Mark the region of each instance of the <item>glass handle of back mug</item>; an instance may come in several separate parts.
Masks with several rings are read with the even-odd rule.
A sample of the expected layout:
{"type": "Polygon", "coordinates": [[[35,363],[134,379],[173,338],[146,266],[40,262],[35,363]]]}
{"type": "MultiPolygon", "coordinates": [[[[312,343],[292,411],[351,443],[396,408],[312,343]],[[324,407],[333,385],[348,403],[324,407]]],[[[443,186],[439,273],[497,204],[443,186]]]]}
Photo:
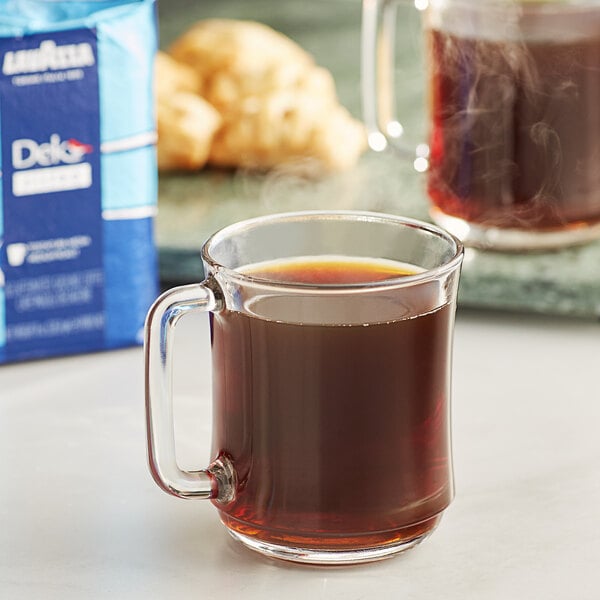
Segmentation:
{"type": "Polygon", "coordinates": [[[227,502],[233,499],[235,488],[235,475],[231,463],[223,456],[214,461],[207,469],[188,471],[181,470],[176,461],[173,410],[172,375],[172,362],[174,331],[181,316],[192,311],[206,312],[220,310],[223,305],[218,287],[212,280],[208,279],[202,283],[176,287],[162,294],[151,307],[146,318],[144,343],[147,437],[149,462],[152,476],[161,489],[172,495],[183,498],[198,498],[211,499],[227,502]]]}
{"type": "Polygon", "coordinates": [[[427,0],[363,0],[362,7],[361,60],[361,89],[363,118],[367,129],[369,146],[373,150],[379,152],[391,147],[408,160],[412,160],[416,170],[423,173],[428,167],[429,146],[425,143],[419,143],[415,149],[402,141],[404,129],[396,114],[396,99],[394,75],[396,25],[397,9],[399,4],[405,4],[422,11],[428,4],[427,0]]]}

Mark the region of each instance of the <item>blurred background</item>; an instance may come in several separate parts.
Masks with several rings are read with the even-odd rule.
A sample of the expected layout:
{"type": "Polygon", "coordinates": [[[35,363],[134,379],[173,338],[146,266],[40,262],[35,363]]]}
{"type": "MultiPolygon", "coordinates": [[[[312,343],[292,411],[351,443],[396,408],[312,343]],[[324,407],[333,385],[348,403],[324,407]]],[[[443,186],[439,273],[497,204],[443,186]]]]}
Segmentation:
{"type": "MultiPolygon", "coordinates": [[[[164,286],[198,280],[203,274],[198,252],[207,235],[226,224],[262,214],[292,210],[337,208],[371,210],[394,213],[425,220],[429,219],[424,176],[415,171],[411,162],[390,151],[378,152],[366,150],[353,167],[342,172],[311,178],[286,167],[260,172],[248,169],[225,169],[208,166],[194,172],[164,172],[160,174],[157,237],[160,253],[160,276],[164,286]]],[[[358,120],[362,119],[360,84],[361,0],[275,0],[202,2],[187,0],[160,0],[158,4],[160,47],[165,50],[197,21],[210,18],[244,19],[262,22],[289,37],[313,56],[316,63],[331,72],[340,102],[358,120]]],[[[559,251],[522,254],[468,250],[464,265],[458,306],[573,316],[597,319],[600,315],[600,243],[593,243],[559,251]]],[[[396,60],[394,74],[398,116],[404,128],[403,140],[411,148],[426,140],[427,99],[424,52],[419,13],[411,3],[400,3],[396,26],[396,60]]]]}
{"type": "MultiPolygon", "coordinates": [[[[416,173],[409,162],[400,160],[395,155],[375,153],[366,150],[352,169],[318,178],[307,178],[289,169],[279,168],[260,173],[248,170],[230,171],[208,167],[194,173],[161,173],[159,193],[158,242],[161,249],[161,280],[169,284],[196,279],[200,269],[196,252],[208,234],[227,223],[264,213],[317,208],[348,208],[393,212],[420,218],[428,218],[422,176],[416,173]]],[[[161,50],[168,50],[174,41],[200,19],[223,18],[259,21],[288,36],[314,57],[315,62],[329,71],[333,76],[339,101],[357,119],[362,119],[360,84],[361,0],[289,0],[285,2],[226,0],[216,3],[185,0],[163,0],[158,3],[161,50]]],[[[407,143],[414,146],[425,139],[424,74],[419,15],[411,4],[401,11],[398,26],[398,43],[396,78],[399,83],[398,111],[405,126],[407,143]]]]}

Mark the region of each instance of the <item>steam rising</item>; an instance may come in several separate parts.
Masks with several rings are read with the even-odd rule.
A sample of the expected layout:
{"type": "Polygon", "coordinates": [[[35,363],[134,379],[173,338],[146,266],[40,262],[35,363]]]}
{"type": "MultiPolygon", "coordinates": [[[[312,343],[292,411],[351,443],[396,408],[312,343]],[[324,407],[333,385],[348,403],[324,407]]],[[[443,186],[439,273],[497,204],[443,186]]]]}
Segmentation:
{"type": "MultiPolygon", "coordinates": [[[[555,21],[540,13],[535,21],[516,7],[511,8],[506,19],[497,21],[491,40],[480,35],[494,26],[491,20],[502,15],[479,11],[476,15],[480,22],[474,23],[474,14],[464,15],[459,29],[456,20],[449,19],[451,32],[438,28],[429,31],[433,119],[430,191],[435,203],[449,214],[496,225],[552,227],[573,219],[600,218],[600,188],[597,184],[597,166],[600,155],[600,131],[591,114],[597,113],[600,100],[600,69],[597,63],[600,47],[600,9],[591,12],[597,26],[594,38],[581,39],[576,28],[570,39],[553,39],[550,31],[543,40],[539,33],[548,24],[555,26],[555,21]],[[456,30],[471,28],[478,35],[459,35],[456,30]],[[526,34],[528,29],[535,32],[532,40],[526,34]]],[[[571,23],[562,16],[562,30],[572,31],[571,23]]],[[[438,14],[437,26],[445,25],[438,14]]]]}

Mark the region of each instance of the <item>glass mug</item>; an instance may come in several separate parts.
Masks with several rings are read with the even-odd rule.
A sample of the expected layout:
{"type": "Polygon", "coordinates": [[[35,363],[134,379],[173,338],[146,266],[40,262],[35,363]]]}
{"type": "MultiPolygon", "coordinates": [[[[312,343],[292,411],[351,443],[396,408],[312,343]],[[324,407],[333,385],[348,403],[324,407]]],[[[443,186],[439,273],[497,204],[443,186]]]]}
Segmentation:
{"type": "Polygon", "coordinates": [[[231,535],[248,547],[270,556],[304,563],[339,564],[363,562],[384,558],[415,545],[433,531],[453,496],[450,429],[450,366],[456,296],[463,250],[458,239],[432,225],[379,213],[312,211],[267,216],[234,224],[211,236],[202,249],[206,278],[202,283],[174,288],[161,296],[147,314],[145,347],[147,426],[150,470],[159,487],[174,496],[212,499],[231,535]],[[212,463],[206,470],[184,471],[176,464],[171,391],[172,334],[179,317],[191,310],[210,312],[213,401],[212,463]]]}
{"type": "MultiPolygon", "coordinates": [[[[551,248],[590,241],[600,235],[600,0],[414,0],[414,5],[422,11],[428,73],[429,143],[419,145],[414,167],[426,173],[431,218],[471,246],[511,250],[551,248]]],[[[389,144],[407,150],[401,143],[402,128],[390,107],[395,105],[392,70],[397,7],[403,0],[363,0],[363,100],[371,147],[380,150],[389,144]]]]}

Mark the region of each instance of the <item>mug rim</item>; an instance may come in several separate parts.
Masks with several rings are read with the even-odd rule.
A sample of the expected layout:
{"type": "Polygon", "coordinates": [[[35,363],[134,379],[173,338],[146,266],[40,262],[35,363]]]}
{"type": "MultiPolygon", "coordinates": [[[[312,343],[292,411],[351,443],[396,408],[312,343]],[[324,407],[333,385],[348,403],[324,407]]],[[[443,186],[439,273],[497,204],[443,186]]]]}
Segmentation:
{"type": "Polygon", "coordinates": [[[445,274],[453,271],[462,264],[464,253],[464,245],[456,236],[436,225],[408,217],[375,211],[345,210],[313,210],[273,213],[242,220],[223,227],[211,235],[202,246],[201,253],[202,260],[216,273],[223,273],[229,279],[236,280],[241,283],[257,285],[265,287],[334,292],[338,291],[342,292],[411,286],[441,278],[445,274]],[[212,247],[225,239],[263,224],[304,220],[305,219],[342,220],[388,223],[426,231],[447,242],[454,250],[452,256],[436,267],[410,275],[403,275],[383,280],[357,283],[308,283],[276,280],[249,274],[219,263],[210,253],[212,247]]]}

